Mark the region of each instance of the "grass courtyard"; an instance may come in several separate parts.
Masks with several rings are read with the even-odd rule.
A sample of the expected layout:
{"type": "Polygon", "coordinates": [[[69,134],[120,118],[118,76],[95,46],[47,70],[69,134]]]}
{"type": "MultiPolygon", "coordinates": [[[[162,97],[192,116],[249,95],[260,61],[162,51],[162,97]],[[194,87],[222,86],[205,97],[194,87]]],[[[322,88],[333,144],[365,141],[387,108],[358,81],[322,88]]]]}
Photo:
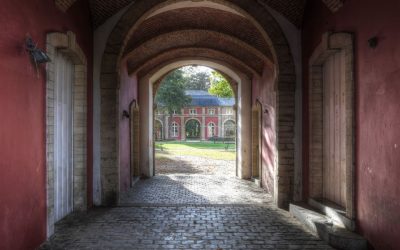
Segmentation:
{"type": "Polygon", "coordinates": [[[185,156],[204,157],[216,160],[230,160],[234,161],[236,158],[236,145],[227,143],[217,142],[187,142],[165,141],[155,143],[156,153],[156,158],[160,159],[161,158],[177,156],[185,156]]]}

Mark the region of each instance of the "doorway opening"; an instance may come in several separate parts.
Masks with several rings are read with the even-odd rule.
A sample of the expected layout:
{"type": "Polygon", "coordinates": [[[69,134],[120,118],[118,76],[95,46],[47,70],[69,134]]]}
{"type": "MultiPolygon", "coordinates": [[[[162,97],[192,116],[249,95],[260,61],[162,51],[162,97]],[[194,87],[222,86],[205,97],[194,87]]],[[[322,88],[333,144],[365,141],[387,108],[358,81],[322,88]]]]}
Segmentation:
{"type": "Polygon", "coordinates": [[[207,174],[236,175],[236,149],[236,102],[235,91],[230,82],[222,73],[205,66],[184,66],[168,73],[159,83],[154,85],[154,104],[155,108],[153,126],[155,175],[180,174],[207,174]]]}
{"type": "Polygon", "coordinates": [[[262,185],[262,129],[262,106],[258,100],[253,108],[252,125],[252,178],[256,185],[261,187],[262,185]]]}

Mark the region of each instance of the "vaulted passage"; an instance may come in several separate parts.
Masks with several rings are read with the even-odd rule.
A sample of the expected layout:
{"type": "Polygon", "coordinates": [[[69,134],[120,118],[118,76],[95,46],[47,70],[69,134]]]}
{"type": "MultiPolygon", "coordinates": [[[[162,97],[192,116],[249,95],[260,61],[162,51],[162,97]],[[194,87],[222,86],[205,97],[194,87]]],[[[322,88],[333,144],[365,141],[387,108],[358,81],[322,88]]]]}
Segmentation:
{"type": "MultiPolygon", "coordinates": [[[[294,108],[296,79],[294,61],[288,44],[278,24],[267,10],[262,6],[249,6],[240,1],[207,1],[195,2],[182,0],[173,2],[153,1],[139,1],[128,8],[111,33],[102,58],[101,79],[101,123],[100,128],[101,144],[100,149],[101,163],[95,171],[101,173],[101,181],[97,181],[95,197],[100,205],[118,204],[120,195],[132,186],[135,175],[131,170],[138,169],[140,175],[150,178],[155,175],[154,156],[154,136],[160,136],[160,121],[155,121],[158,131],[155,134],[153,101],[157,86],[168,73],[184,66],[201,65],[209,67],[223,74],[231,84],[236,96],[237,138],[237,177],[244,179],[254,179],[273,197],[273,201],[280,207],[287,208],[294,195],[295,152],[294,143],[295,112],[294,108]],[[139,125],[137,145],[129,144],[129,122],[133,117],[123,116],[114,121],[108,117],[119,117],[119,113],[127,111],[134,102],[140,114],[136,121],[139,125]],[[252,119],[252,107],[258,105],[263,119],[269,122],[260,122],[257,141],[263,149],[252,153],[252,119]],[[253,171],[252,166],[253,158],[258,160],[259,170],[253,171]],[[129,147],[138,148],[133,154],[129,147]]],[[[182,139],[205,139],[206,132],[183,130],[197,120],[174,121],[172,134],[182,139]]]]}

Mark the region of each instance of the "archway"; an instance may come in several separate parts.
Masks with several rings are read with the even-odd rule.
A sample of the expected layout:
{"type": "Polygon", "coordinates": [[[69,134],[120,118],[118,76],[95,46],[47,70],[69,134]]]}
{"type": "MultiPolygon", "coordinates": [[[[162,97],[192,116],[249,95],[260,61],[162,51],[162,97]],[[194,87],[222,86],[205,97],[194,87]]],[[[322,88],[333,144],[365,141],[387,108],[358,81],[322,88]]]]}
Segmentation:
{"type": "Polygon", "coordinates": [[[185,124],[185,138],[188,140],[200,140],[201,138],[201,122],[196,119],[189,119],[185,124]]]}
{"type": "Polygon", "coordinates": [[[160,120],[156,119],[155,121],[154,136],[155,140],[158,141],[163,140],[164,138],[163,128],[163,124],[160,120]]]}
{"type": "MultiPolygon", "coordinates": [[[[142,173],[148,176],[154,176],[155,172],[154,143],[154,139],[152,131],[153,125],[154,109],[151,108],[154,101],[154,93],[162,80],[168,73],[174,70],[185,66],[198,65],[209,67],[219,72],[228,78],[231,86],[235,94],[235,109],[237,120],[237,124],[241,124],[237,130],[237,137],[236,150],[237,154],[236,169],[236,175],[241,178],[249,179],[251,175],[251,154],[250,146],[251,142],[251,89],[241,87],[244,85],[250,85],[250,80],[247,75],[232,66],[222,62],[202,60],[189,60],[176,58],[176,60],[161,64],[156,67],[140,80],[139,85],[140,92],[139,93],[145,104],[142,108],[141,113],[141,127],[144,128],[141,133],[141,141],[143,142],[139,147],[141,152],[139,158],[142,159],[141,164],[142,173]]],[[[185,124],[184,120],[178,123],[180,127],[177,139],[181,140],[185,138],[184,126],[180,126],[179,124],[185,124]]],[[[205,136],[206,131],[202,132],[205,136]]]]}
{"type": "Polygon", "coordinates": [[[226,138],[235,138],[236,134],[236,122],[230,119],[224,122],[223,131],[225,139],[226,138]]]}
{"type": "MultiPolygon", "coordinates": [[[[295,77],[293,60],[286,40],[278,24],[262,4],[256,3],[249,5],[243,1],[214,1],[218,6],[222,6],[224,10],[211,6],[206,7],[233,18],[242,18],[243,23],[248,28],[238,27],[236,33],[221,26],[205,27],[214,31],[201,33],[211,39],[196,40],[200,33],[194,30],[193,24],[187,23],[187,27],[180,27],[176,24],[168,30],[171,41],[178,41],[179,36],[186,34],[193,37],[187,44],[173,42],[176,46],[158,46],[156,37],[163,34],[153,33],[146,38],[139,29],[162,15],[171,14],[175,7],[171,7],[161,13],[156,11],[170,5],[171,1],[136,1],[128,10],[117,25],[110,37],[103,60],[102,95],[102,113],[107,114],[117,112],[108,103],[117,99],[115,95],[115,83],[119,82],[118,77],[114,72],[119,71],[118,67],[127,67],[128,72],[142,79],[148,76],[147,72],[151,71],[163,64],[169,63],[173,58],[191,59],[200,57],[192,52],[197,49],[205,52],[199,56],[211,61],[221,60],[225,63],[229,62],[238,68],[247,83],[244,88],[249,88],[253,84],[260,82],[269,87],[261,87],[253,99],[260,97],[267,105],[271,105],[276,123],[276,141],[270,140],[280,150],[276,152],[274,163],[269,167],[274,170],[274,186],[273,195],[276,202],[279,206],[286,206],[293,193],[292,183],[294,162],[294,103],[295,77]],[[244,33],[251,30],[261,35],[259,42],[249,41],[246,37],[257,39],[244,33]],[[264,94],[267,89],[276,91],[276,102],[264,94]],[[192,53],[186,54],[179,52],[184,46],[192,53]],[[217,58],[213,51],[217,51],[227,56],[217,58]],[[153,60],[157,60],[146,69],[144,65],[153,60]],[[269,74],[267,81],[259,76],[264,74],[269,74]],[[221,38],[221,43],[215,42],[217,37],[221,38]],[[135,57],[123,58],[128,55],[136,55],[135,57]],[[163,53],[170,56],[161,57],[163,53]],[[137,9],[144,10],[138,13],[137,9]],[[241,32],[245,35],[237,34],[241,32]]],[[[115,123],[104,120],[101,126],[102,142],[103,201],[119,193],[118,181],[115,177],[118,172],[115,162],[118,157],[118,148],[106,142],[112,141],[118,142],[117,136],[108,132],[115,129],[115,123]]],[[[173,1],[187,4],[188,12],[201,8],[191,1],[173,1]]],[[[143,101],[143,88],[139,88],[139,96],[143,101]]],[[[251,121],[250,117],[245,116],[242,120],[251,121]]],[[[242,179],[249,177],[241,174],[242,179]]],[[[238,122],[238,129],[242,128],[238,122]]],[[[152,145],[147,145],[148,150],[152,145]]]]}

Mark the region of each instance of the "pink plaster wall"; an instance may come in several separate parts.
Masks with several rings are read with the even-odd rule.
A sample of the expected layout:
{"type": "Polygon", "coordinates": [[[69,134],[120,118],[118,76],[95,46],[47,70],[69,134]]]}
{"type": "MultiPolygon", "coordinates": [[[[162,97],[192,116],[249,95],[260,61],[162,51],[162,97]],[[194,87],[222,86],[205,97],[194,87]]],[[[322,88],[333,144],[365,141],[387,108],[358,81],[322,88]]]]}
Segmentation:
{"type": "Polygon", "coordinates": [[[36,249],[46,238],[46,191],[45,114],[46,74],[44,65],[40,66],[39,71],[36,71],[23,47],[26,34],[29,33],[39,47],[45,50],[46,36],[48,32],[65,32],[71,29],[77,36],[77,40],[88,60],[88,149],[88,201],[91,205],[91,182],[92,142],[91,137],[92,129],[92,33],[88,3],[84,1],[78,1],[65,13],[58,10],[52,0],[34,0],[24,1],[2,0],[0,6],[0,21],[1,25],[0,40],[0,112],[1,116],[0,129],[0,249],[36,249]]]}
{"type": "Polygon", "coordinates": [[[120,191],[122,192],[127,190],[130,186],[131,181],[130,164],[130,154],[131,150],[130,141],[130,119],[121,117],[124,110],[130,112],[130,105],[133,100],[137,98],[137,83],[138,85],[137,77],[134,75],[128,76],[127,69],[125,63],[122,63],[122,68],[120,74],[121,80],[120,78],[119,98],[119,111],[118,115],[119,119],[119,156],[120,178],[120,191]]]}
{"type": "MultiPolygon", "coordinates": [[[[358,1],[350,0],[334,15],[319,1],[309,1],[306,7],[303,38],[304,92],[304,137],[305,141],[304,154],[304,166],[308,165],[307,152],[308,125],[307,101],[308,63],[311,54],[320,41],[322,33],[329,31],[343,31],[355,33],[355,47],[356,135],[355,141],[356,149],[356,208],[358,229],[369,241],[375,249],[399,249],[400,243],[400,200],[399,196],[400,190],[400,74],[400,1],[396,0],[377,1],[371,0],[358,1]],[[367,40],[376,35],[379,40],[378,48],[369,48],[367,40]]],[[[307,184],[307,169],[305,169],[305,184],[307,184]]]]}
{"type": "Polygon", "coordinates": [[[275,125],[275,105],[274,81],[273,77],[274,75],[273,70],[265,66],[262,77],[258,78],[254,78],[252,82],[252,102],[254,106],[258,100],[263,106],[262,123],[262,186],[272,195],[274,191],[274,182],[275,160],[276,156],[275,151],[276,138],[275,125]],[[267,109],[268,113],[264,113],[267,109]]]}

